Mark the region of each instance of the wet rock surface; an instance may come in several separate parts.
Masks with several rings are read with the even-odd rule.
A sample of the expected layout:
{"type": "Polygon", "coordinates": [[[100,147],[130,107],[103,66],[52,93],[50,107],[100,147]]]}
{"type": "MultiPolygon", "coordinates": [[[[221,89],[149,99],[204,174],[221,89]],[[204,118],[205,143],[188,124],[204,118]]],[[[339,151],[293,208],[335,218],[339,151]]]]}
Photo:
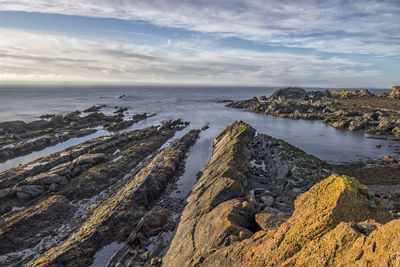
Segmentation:
{"type": "MultiPolygon", "coordinates": [[[[178,130],[183,130],[188,123],[181,120],[170,120],[154,126],[95,138],[34,161],[0,173],[0,266],[20,266],[29,262],[35,266],[53,265],[74,266],[89,266],[96,252],[109,243],[125,240],[146,213],[153,210],[152,206],[158,201],[168,185],[173,183],[184,167],[185,154],[198,137],[200,130],[191,130],[166,148],[162,149],[178,130]]],[[[165,212],[158,210],[158,218],[155,214],[150,219],[151,223],[139,228],[147,238],[164,230],[164,216],[172,217],[172,210],[164,205],[165,212]]],[[[138,120],[148,117],[144,114],[139,114],[138,120]]],[[[169,228],[174,227],[171,221],[169,228]]]]}
{"type": "Polygon", "coordinates": [[[285,118],[297,119],[320,120],[333,127],[353,131],[365,131],[372,134],[387,135],[393,135],[400,138],[398,127],[400,127],[400,103],[396,97],[398,88],[395,85],[390,97],[378,97],[366,90],[355,90],[351,89],[331,91],[311,91],[307,92],[303,89],[299,88],[285,88],[279,89],[267,100],[260,100],[255,97],[251,99],[233,102],[226,105],[227,107],[244,109],[253,112],[268,114],[285,118]]]}
{"type": "Polygon", "coordinates": [[[64,115],[52,115],[46,114],[41,116],[42,120],[33,121],[28,123],[21,121],[0,122],[0,162],[20,156],[29,154],[34,151],[38,151],[50,146],[52,146],[70,139],[84,136],[95,133],[102,126],[105,130],[118,131],[127,128],[139,121],[155,115],[156,114],[142,114],[134,115],[131,120],[124,120],[123,114],[119,114],[112,116],[107,116],[97,111],[104,107],[104,105],[94,105],[83,112],[91,114],[81,116],[81,111],[77,111],[64,115]]]}

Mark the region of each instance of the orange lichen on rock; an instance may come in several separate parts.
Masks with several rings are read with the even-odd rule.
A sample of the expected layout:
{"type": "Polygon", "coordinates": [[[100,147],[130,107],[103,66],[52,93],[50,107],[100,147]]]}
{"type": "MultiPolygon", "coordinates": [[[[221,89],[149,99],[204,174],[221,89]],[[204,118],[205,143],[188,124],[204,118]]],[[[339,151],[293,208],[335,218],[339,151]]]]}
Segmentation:
{"type": "Polygon", "coordinates": [[[260,238],[262,234],[258,233],[251,238],[239,242],[215,252],[203,262],[203,266],[282,266],[383,266],[400,266],[400,220],[391,220],[391,216],[378,198],[363,185],[354,178],[343,176],[333,175],[313,186],[309,191],[298,197],[295,203],[296,209],[292,217],[280,226],[267,232],[260,238]]]}

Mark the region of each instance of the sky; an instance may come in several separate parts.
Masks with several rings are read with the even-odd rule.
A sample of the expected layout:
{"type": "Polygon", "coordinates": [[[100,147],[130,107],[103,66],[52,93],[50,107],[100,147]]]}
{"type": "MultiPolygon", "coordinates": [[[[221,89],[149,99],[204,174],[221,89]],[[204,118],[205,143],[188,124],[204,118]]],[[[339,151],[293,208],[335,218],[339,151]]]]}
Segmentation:
{"type": "Polygon", "coordinates": [[[400,0],[355,0],[351,1],[337,0],[324,1],[318,0],[279,0],[115,0],[0,0],[0,84],[23,83],[158,84],[278,86],[384,88],[400,83],[400,0]]]}

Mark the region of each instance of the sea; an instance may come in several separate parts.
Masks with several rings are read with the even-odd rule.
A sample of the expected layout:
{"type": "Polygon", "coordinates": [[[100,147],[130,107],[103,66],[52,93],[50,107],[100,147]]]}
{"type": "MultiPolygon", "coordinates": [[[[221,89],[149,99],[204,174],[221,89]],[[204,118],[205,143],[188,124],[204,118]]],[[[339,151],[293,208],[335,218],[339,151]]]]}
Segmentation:
{"type": "MultiPolygon", "coordinates": [[[[127,116],[137,113],[157,113],[157,115],[134,125],[131,129],[144,127],[160,123],[161,121],[179,118],[190,122],[189,127],[176,135],[176,139],[190,129],[197,129],[207,124],[211,128],[202,132],[199,140],[191,149],[187,160],[185,172],[182,179],[190,179],[186,183],[182,180],[182,192],[187,192],[194,183],[193,177],[208,161],[212,153],[212,146],[214,137],[227,126],[237,120],[241,120],[253,126],[257,131],[283,140],[323,160],[333,163],[358,162],[394,154],[395,148],[400,142],[390,139],[377,139],[373,136],[362,132],[352,132],[333,128],[319,121],[295,120],[276,117],[269,115],[253,113],[237,109],[228,108],[223,104],[216,101],[226,99],[237,100],[248,99],[254,96],[271,95],[278,87],[232,87],[210,86],[37,86],[0,86],[0,121],[21,120],[26,122],[36,120],[43,114],[64,114],[77,110],[83,110],[93,105],[102,104],[107,106],[100,111],[106,114],[112,114],[116,106],[120,107],[125,106],[129,108],[127,116]]],[[[63,149],[67,147],[101,135],[110,134],[106,131],[100,130],[94,134],[80,138],[74,138],[62,143],[28,155],[16,158],[0,164],[0,171],[23,164],[35,159],[63,149]]],[[[382,90],[374,89],[370,92],[390,92],[390,90],[382,90]]],[[[325,88],[305,88],[309,90],[325,90],[325,88]]]]}

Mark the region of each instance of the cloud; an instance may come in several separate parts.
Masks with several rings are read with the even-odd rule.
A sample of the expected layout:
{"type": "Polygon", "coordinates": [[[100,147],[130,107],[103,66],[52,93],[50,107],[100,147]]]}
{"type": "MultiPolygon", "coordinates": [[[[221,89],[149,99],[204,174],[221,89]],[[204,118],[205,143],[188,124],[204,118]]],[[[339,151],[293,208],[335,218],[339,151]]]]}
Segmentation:
{"type": "Polygon", "coordinates": [[[131,20],[144,20],[157,25],[182,28],[189,30],[222,36],[232,36],[280,46],[311,48],[320,51],[339,53],[351,53],[393,56],[400,55],[399,40],[400,29],[397,22],[400,14],[400,2],[396,0],[391,1],[365,0],[346,1],[338,0],[329,1],[309,0],[299,1],[233,0],[229,1],[217,0],[201,0],[193,1],[171,0],[130,0],[88,0],[84,1],[70,0],[34,0],[0,1],[0,10],[16,10],[21,11],[55,13],[73,15],[104,17],[131,20]]]}
{"type": "Polygon", "coordinates": [[[53,81],[60,82],[64,81],[79,82],[116,82],[139,83],[145,82],[162,83],[209,84],[277,85],[328,86],[360,86],[371,77],[380,76],[380,71],[375,69],[368,63],[355,61],[338,57],[321,58],[315,55],[307,55],[284,52],[259,52],[250,50],[221,47],[207,40],[192,40],[168,41],[158,46],[119,42],[102,39],[88,39],[52,34],[48,34],[0,28],[0,34],[8,37],[0,39],[0,80],[5,81],[53,81]]]}

